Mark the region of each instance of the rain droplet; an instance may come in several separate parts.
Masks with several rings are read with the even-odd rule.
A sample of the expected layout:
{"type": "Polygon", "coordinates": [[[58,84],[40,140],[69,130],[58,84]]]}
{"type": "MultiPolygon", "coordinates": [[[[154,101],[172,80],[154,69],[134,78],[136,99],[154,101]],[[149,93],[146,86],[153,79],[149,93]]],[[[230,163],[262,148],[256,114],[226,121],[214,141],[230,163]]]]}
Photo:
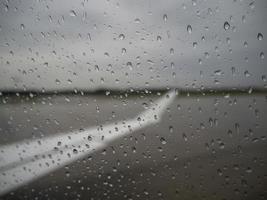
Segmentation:
{"type": "Polygon", "coordinates": [[[21,30],[24,30],[25,29],[25,25],[23,24],[20,25],[21,30]]]}
{"type": "Polygon", "coordinates": [[[262,75],[262,81],[265,82],[267,81],[267,79],[266,75],[262,75]]]}
{"type": "Polygon", "coordinates": [[[75,17],[77,16],[76,12],[73,10],[70,11],[70,16],[75,17]]]}
{"type": "Polygon", "coordinates": [[[227,30],[230,28],[230,24],[226,21],[224,24],[224,29],[227,30]]]}
{"type": "Polygon", "coordinates": [[[59,79],[56,79],[55,81],[58,86],[60,83],[61,83],[59,79]]]}
{"type": "Polygon", "coordinates": [[[263,40],[263,35],[260,33],[258,33],[257,38],[259,41],[263,40]]]}
{"type": "Polygon", "coordinates": [[[65,173],[66,177],[70,177],[70,172],[66,171],[65,173]]]}
{"type": "Polygon", "coordinates": [[[131,70],[133,70],[133,67],[131,62],[127,62],[126,66],[127,64],[127,67],[131,70]]]}
{"type": "Polygon", "coordinates": [[[166,138],[161,137],[160,140],[161,144],[165,145],[167,143],[165,139],[166,138]]]}
{"type": "Polygon", "coordinates": [[[246,70],[244,73],[244,74],[246,77],[250,77],[251,76],[249,72],[246,70]]]}
{"type": "Polygon", "coordinates": [[[221,175],[222,177],[223,173],[221,169],[217,169],[217,172],[220,177],[221,175]]]}
{"type": "Polygon", "coordinates": [[[262,51],[260,54],[260,58],[263,59],[264,59],[264,53],[262,51]]]}
{"type": "Polygon", "coordinates": [[[242,17],[242,22],[245,23],[246,21],[246,16],[244,14],[242,17]]]}
{"type": "Polygon", "coordinates": [[[68,84],[72,84],[72,80],[70,79],[67,80],[68,84]]]}
{"type": "Polygon", "coordinates": [[[219,146],[220,149],[224,149],[225,146],[224,143],[220,143],[219,146]]]}
{"type": "Polygon", "coordinates": [[[114,173],[118,171],[116,167],[113,167],[112,171],[114,172],[114,173]]]}
{"type": "Polygon", "coordinates": [[[248,173],[252,173],[253,170],[249,167],[246,169],[247,174],[248,173]]]}
{"type": "Polygon", "coordinates": [[[187,31],[190,35],[192,33],[192,29],[191,25],[188,25],[187,27],[187,31]]]}
{"type": "Polygon", "coordinates": [[[196,48],[197,46],[197,42],[193,42],[193,48],[196,48]]]}
{"type": "Polygon", "coordinates": [[[183,133],[183,138],[186,143],[188,140],[188,139],[185,133],[183,133]]]}
{"type": "Polygon", "coordinates": [[[105,51],[104,56],[109,57],[109,53],[107,51],[106,53],[105,51]]]}
{"type": "Polygon", "coordinates": [[[125,35],[124,34],[120,34],[119,37],[120,40],[124,40],[125,39],[125,35]]]}
{"type": "Polygon", "coordinates": [[[140,23],[142,21],[138,18],[137,18],[133,21],[136,23],[140,23]]]}
{"type": "Polygon", "coordinates": [[[233,76],[236,74],[236,70],[235,67],[231,67],[231,71],[233,76]]]}
{"type": "Polygon", "coordinates": [[[172,47],[170,50],[170,54],[173,55],[174,53],[174,49],[172,47]]]}
{"type": "Polygon", "coordinates": [[[124,48],[122,48],[121,52],[123,56],[126,52],[126,49],[124,48]]]}
{"type": "Polygon", "coordinates": [[[163,15],[163,20],[166,22],[168,18],[166,14],[163,15]]]}
{"type": "Polygon", "coordinates": [[[220,70],[216,70],[215,72],[214,70],[214,75],[215,75],[219,76],[223,74],[224,73],[220,70]]]}
{"type": "Polygon", "coordinates": [[[252,9],[252,11],[255,7],[254,2],[251,2],[249,5],[250,9],[252,9]]]}
{"type": "Polygon", "coordinates": [[[169,132],[172,133],[173,133],[173,127],[171,126],[169,126],[169,132]]]}
{"type": "Polygon", "coordinates": [[[88,141],[92,141],[92,136],[89,136],[87,137],[88,141]]]}

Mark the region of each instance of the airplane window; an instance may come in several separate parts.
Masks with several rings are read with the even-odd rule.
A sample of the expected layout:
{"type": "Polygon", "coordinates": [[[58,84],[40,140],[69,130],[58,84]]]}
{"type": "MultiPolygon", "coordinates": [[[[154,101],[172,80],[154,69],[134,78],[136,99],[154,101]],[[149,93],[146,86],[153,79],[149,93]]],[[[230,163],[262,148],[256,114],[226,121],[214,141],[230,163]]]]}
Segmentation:
{"type": "Polygon", "coordinates": [[[0,199],[7,200],[46,199],[96,200],[108,199],[112,200],[159,199],[165,200],[180,199],[212,199],[216,200],[237,199],[267,199],[267,193],[267,139],[267,64],[266,60],[267,46],[266,40],[267,30],[267,0],[81,0],[77,1],[67,0],[1,0],[0,5],[0,199]]]}

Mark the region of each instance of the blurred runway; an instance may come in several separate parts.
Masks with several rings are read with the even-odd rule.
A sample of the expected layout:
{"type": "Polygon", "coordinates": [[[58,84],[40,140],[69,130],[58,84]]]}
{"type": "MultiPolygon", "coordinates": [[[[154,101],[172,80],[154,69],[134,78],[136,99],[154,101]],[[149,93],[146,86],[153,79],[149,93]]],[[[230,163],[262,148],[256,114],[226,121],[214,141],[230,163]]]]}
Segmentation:
{"type": "MultiPolygon", "coordinates": [[[[255,197],[266,198],[266,155],[267,147],[266,142],[267,126],[266,122],[267,116],[266,95],[262,94],[250,95],[242,95],[236,94],[224,95],[212,96],[192,96],[178,95],[175,99],[164,111],[162,119],[155,124],[134,131],[130,134],[109,142],[106,147],[66,165],[2,197],[4,199],[59,199],[63,195],[65,199],[192,199],[198,198],[215,199],[251,199],[255,197]]],[[[161,95],[153,94],[141,94],[139,95],[94,95],[74,96],[62,95],[40,96],[28,99],[2,98],[5,102],[0,105],[0,120],[1,146],[29,139],[43,138],[78,130],[82,131],[95,126],[100,128],[106,124],[111,124],[133,118],[143,111],[147,110],[161,95]]]]}

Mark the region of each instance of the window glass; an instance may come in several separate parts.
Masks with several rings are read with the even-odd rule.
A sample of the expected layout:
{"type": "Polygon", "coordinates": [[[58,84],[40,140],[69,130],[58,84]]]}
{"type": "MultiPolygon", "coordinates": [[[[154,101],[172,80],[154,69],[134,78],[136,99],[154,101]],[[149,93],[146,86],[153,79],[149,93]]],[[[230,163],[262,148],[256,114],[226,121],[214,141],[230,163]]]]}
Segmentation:
{"type": "Polygon", "coordinates": [[[180,0],[82,0],[78,1],[66,0],[2,0],[0,4],[0,199],[7,199],[175,199],[266,199],[266,173],[267,95],[266,42],[267,26],[266,22],[267,0],[180,0]]]}

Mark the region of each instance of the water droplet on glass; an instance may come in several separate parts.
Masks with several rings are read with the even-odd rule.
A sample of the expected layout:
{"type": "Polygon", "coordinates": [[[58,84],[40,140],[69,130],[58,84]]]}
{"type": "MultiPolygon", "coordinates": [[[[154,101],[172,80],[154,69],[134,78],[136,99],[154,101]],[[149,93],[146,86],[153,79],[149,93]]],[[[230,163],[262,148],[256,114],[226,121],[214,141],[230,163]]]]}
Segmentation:
{"type": "Polygon", "coordinates": [[[21,30],[24,30],[25,29],[25,25],[23,24],[20,25],[21,30]]]}
{"type": "Polygon", "coordinates": [[[92,141],[92,136],[88,135],[90,136],[87,137],[88,141],[92,141]]]}
{"type": "Polygon", "coordinates": [[[224,24],[224,29],[227,30],[230,28],[230,24],[226,21],[224,24]]]}
{"type": "Polygon", "coordinates": [[[242,22],[245,23],[246,21],[246,16],[244,14],[242,17],[242,22]]]}
{"type": "Polygon", "coordinates": [[[193,42],[193,48],[196,48],[197,46],[197,42],[193,42]]]}
{"type": "Polygon", "coordinates": [[[166,138],[161,137],[160,140],[161,144],[165,145],[167,143],[165,139],[166,138]]]}
{"type": "Polygon", "coordinates": [[[215,75],[219,76],[223,74],[221,70],[216,70],[215,72],[214,70],[214,75],[215,75]]]}
{"type": "Polygon", "coordinates": [[[142,21],[138,18],[137,18],[133,21],[136,23],[140,23],[142,21]]]}
{"type": "Polygon", "coordinates": [[[249,5],[250,9],[252,9],[252,11],[255,7],[254,2],[253,0],[249,5]]]}
{"type": "Polygon", "coordinates": [[[246,170],[247,173],[252,173],[252,170],[249,166],[246,170]]]}
{"type": "Polygon", "coordinates": [[[127,62],[126,66],[127,64],[127,67],[131,70],[133,70],[133,67],[131,62],[127,62]]]}
{"type": "Polygon", "coordinates": [[[267,76],[266,75],[262,75],[262,81],[265,82],[267,81],[267,76]]]}
{"type": "Polygon", "coordinates": [[[173,55],[174,53],[174,49],[172,47],[170,50],[170,54],[173,55]]]}
{"type": "Polygon", "coordinates": [[[235,76],[236,71],[235,67],[231,67],[231,71],[233,76],[235,76]]]}
{"type": "Polygon", "coordinates": [[[217,172],[219,176],[222,176],[223,174],[222,170],[220,169],[218,169],[217,172]]]}
{"type": "Polygon", "coordinates": [[[65,173],[66,177],[70,177],[70,172],[66,171],[65,173]]]}
{"type": "Polygon", "coordinates": [[[224,149],[225,146],[224,143],[220,143],[219,146],[220,149],[224,149]]]}
{"type": "Polygon", "coordinates": [[[121,52],[123,56],[126,52],[126,49],[124,48],[123,49],[122,47],[121,52]]]}
{"type": "Polygon", "coordinates": [[[263,40],[263,35],[260,33],[258,33],[257,38],[259,41],[263,40]]]}
{"type": "Polygon", "coordinates": [[[120,40],[124,40],[125,39],[125,35],[124,34],[120,34],[119,37],[120,40]]]}
{"type": "Polygon", "coordinates": [[[264,59],[264,53],[262,51],[260,54],[260,58],[263,59],[264,59]]]}
{"type": "Polygon", "coordinates": [[[57,85],[61,84],[61,81],[58,79],[55,80],[55,81],[57,85]]]}
{"type": "Polygon", "coordinates": [[[191,25],[188,25],[187,27],[187,31],[190,35],[192,33],[192,29],[191,25]]]}
{"type": "Polygon", "coordinates": [[[168,17],[167,16],[165,13],[163,16],[163,20],[166,22],[168,17]]]}
{"type": "Polygon", "coordinates": [[[71,10],[69,14],[71,15],[69,16],[76,17],[77,16],[76,12],[73,10],[71,10]]]}
{"type": "Polygon", "coordinates": [[[185,142],[189,141],[188,140],[188,139],[185,133],[182,134],[184,135],[182,135],[185,142]]]}
{"type": "Polygon", "coordinates": [[[244,74],[246,77],[250,77],[251,76],[249,72],[246,70],[244,73],[244,74]]]}
{"type": "Polygon", "coordinates": [[[114,173],[118,171],[116,167],[113,167],[112,171],[114,172],[114,173]]]}

